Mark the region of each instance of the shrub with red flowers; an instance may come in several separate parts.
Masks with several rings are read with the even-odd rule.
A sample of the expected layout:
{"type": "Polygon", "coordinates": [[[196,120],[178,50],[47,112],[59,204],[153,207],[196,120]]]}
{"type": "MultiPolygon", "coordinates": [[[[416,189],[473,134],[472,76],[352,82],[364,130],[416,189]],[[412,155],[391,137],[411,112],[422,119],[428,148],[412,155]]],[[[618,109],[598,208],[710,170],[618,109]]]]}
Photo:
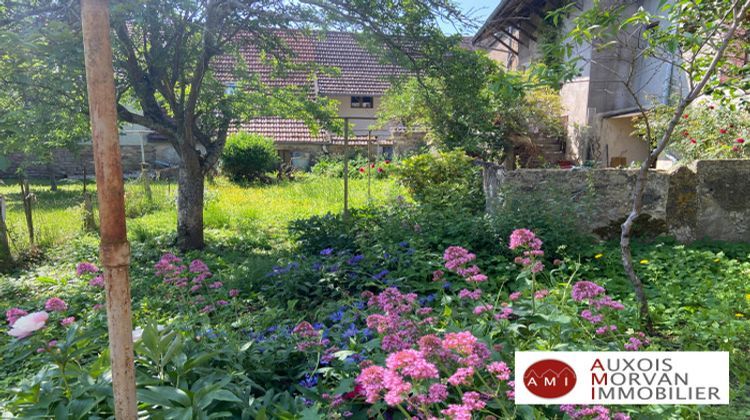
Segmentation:
{"type": "MultiPolygon", "coordinates": [[[[688,162],[698,159],[747,159],[750,155],[750,151],[744,141],[750,138],[750,113],[741,109],[731,109],[705,101],[700,101],[692,104],[680,120],[667,150],[688,162]]],[[[672,114],[672,108],[662,105],[651,111],[649,121],[654,138],[659,138],[672,114]]],[[[646,135],[646,123],[642,119],[636,122],[636,128],[639,134],[646,135]]]]}

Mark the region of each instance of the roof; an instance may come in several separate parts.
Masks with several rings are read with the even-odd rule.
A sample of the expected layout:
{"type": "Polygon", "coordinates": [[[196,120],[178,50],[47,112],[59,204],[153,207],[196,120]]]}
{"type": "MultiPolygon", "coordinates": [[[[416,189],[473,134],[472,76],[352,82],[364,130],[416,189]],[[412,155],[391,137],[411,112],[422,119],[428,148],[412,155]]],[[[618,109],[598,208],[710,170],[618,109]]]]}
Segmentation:
{"type": "Polygon", "coordinates": [[[543,12],[547,0],[500,0],[500,2],[474,36],[472,42],[475,45],[488,38],[493,37],[495,31],[505,29],[512,26],[520,27],[522,23],[530,24],[529,17],[531,14],[543,12]]]}
{"type": "MultiPolygon", "coordinates": [[[[321,32],[308,34],[298,31],[287,31],[277,35],[293,54],[292,62],[299,64],[306,64],[338,69],[338,74],[333,74],[329,71],[316,71],[314,77],[306,70],[293,70],[281,77],[272,76],[272,67],[261,61],[259,50],[252,35],[248,33],[240,33],[235,40],[251,74],[258,74],[263,82],[271,86],[286,86],[290,85],[307,86],[317,93],[327,95],[364,95],[381,96],[390,86],[391,77],[405,74],[405,70],[400,67],[382,62],[374,55],[361,46],[353,33],[337,32],[321,32]]],[[[218,79],[225,83],[234,81],[232,71],[235,65],[235,58],[230,55],[222,55],[215,58],[212,64],[218,79]]]]}
{"type": "MultiPolygon", "coordinates": [[[[265,117],[261,118],[256,118],[240,124],[237,130],[259,134],[273,139],[277,143],[331,144],[343,144],[343,136],[338,135],[334,135],[322,130],[315,135],[302,121],[275,117],[265,117]]],[[[350,135],[348,144],[355,146],[367,144],[368,137],[360,135],[350,135]]],[[[374,135],[370,138],[372,144],[388,145],[393,143],[392,139],[381,139],[374,135]]]]}

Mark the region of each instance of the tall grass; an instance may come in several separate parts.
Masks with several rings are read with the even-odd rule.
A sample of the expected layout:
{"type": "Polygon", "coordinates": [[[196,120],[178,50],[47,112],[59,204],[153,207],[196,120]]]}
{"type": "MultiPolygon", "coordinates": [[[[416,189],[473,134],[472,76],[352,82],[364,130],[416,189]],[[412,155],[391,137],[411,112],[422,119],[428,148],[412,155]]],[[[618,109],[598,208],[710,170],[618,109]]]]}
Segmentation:
{"type": "MultiPolygon", "coordinates": [[[[339,178],[305,176],[297,180],[268,185],[238,185],[221,178],[206,185],[204,220],[208,237],[270,235],[269,239],[282,241],[286,225],[291,220],[343,210],[343,180],[339,178]]],[[[35,197],[33,216],[37,244],[41,249],[63,245],[83,231],[82,181],[61,182],[56,192],[51,192],[47,181],[36,181],[30,185],[35,197]]],[[[130,241],[144,241],[155,236],[174,233],[176,227],[176,184],[163,181],[151,183],[153,199],[148,201],[139,182],[130,180],[126,185],[126,210],[130,241]]],[[[5,185],[0,184],[0,194],[4,195],[8,204],[7,222],[13,251],[19,256],[29,250],[28,234],[18,183],[9,183],[5,185]]],[[[372,180],[370,202],[376,206],[405,192],[391,180],[372,180]]],[[[353,208],[368,205],[367,179],[356,179],[349,182],[349,206],[353,208]]],[[[89,192],[95,193],[95,185],[88,183],[89,192]]]]}

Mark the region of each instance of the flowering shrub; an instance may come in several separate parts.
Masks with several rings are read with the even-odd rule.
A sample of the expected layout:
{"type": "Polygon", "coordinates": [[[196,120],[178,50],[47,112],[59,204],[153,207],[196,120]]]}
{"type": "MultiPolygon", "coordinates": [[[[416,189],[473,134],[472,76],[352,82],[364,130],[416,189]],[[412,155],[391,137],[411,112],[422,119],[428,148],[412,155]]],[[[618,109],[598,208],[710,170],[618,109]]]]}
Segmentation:
{"type": "MultiPolygon", "coordinates": [[[[674,152],[682,159],[689,162],[698,159],[745,159],[750,157],[750,150],[746,144],[750,139],[750,114],[743,110],[733,110],[705,101],[693,103],[685,112],[675,130],[668,149],[674,152]]],[[[651,111],[651,126],[656,139],[660,138],[673,112],[672,107],[660,106],[651,111]]],[[[638,121],[635,126],[640,135],[646,134],[646,126],[644,121],[638,121]]]]}
{"type": "MultiPolygon", "coordinates": [[[[357,155],[349,159],[349,178],[365,178],[369,177],[380,179],[388,178],[398,163],[380,156],[369,161],[366,156],[357,155]]],[[[335,156],[320,156],[315,164],[310,170],[315,175],[331,177],[343,177],[343,156],[333,155],[335,156]]]]}

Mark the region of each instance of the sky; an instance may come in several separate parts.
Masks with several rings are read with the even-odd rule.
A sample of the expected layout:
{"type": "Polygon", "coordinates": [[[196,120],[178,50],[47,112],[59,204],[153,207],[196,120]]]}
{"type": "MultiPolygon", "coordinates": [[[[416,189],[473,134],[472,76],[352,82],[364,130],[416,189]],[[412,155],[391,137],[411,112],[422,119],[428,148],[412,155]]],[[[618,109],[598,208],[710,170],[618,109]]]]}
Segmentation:
{"type": "MultiPolygon", "coordinates": [[[[473,35],[480,25],[485,21],[488,16],[495,8],[499,4],[500,0],[454,0],[464,13],[470,17],[475,21],[476,27],[472,28],[458,28],[463,35],[473,35]]],[[[445,22],[441,25],[443,30],[451,34],[459,32],[454,26],[448,22],[445,22]]]]}

